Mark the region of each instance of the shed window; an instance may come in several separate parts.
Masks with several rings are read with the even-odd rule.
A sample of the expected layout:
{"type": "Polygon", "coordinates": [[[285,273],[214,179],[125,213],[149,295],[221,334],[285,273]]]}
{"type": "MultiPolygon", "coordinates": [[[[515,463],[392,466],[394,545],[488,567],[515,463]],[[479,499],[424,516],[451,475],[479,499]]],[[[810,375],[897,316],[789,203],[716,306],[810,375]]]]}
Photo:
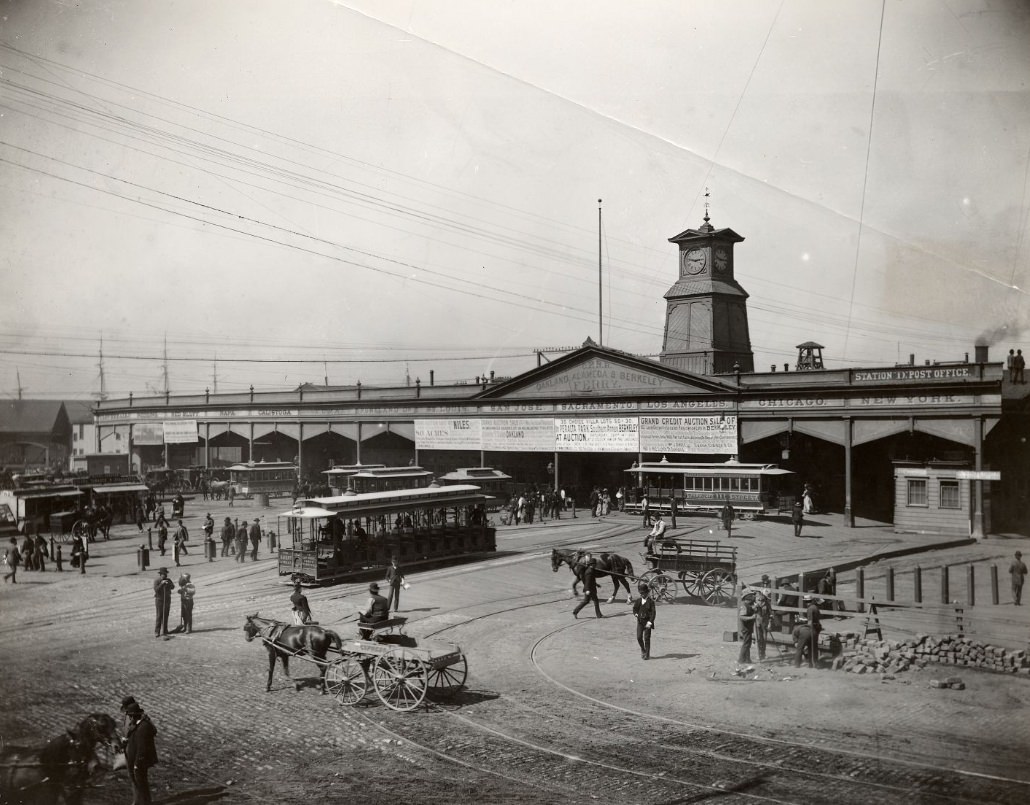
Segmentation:
{"type": "Polygon", "coordinates": [[[910,478],[907,482],[907,505],[924,507],[928,506],[927,493],[927,483],[926,479],[914,479],[910,478]]]}
{"type": "Polygon", "coordinates": [[[940,508],[945,509],[957,509],[961,508],[960,504],[959,485],[958,480],[940,480],[940,508]]]}

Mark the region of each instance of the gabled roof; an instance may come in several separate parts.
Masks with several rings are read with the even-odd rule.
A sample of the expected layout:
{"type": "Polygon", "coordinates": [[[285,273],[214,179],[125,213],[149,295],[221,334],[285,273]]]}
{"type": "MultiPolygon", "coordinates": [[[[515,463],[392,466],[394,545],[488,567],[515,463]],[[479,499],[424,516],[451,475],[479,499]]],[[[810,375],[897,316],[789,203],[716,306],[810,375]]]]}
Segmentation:
{"type": "Polygon", "coordinates": [[[707,222],[698,229],[688,229],[668,239],[672,243],[681,243],[687,241],[702,239],[707,239],[740,242],[746,239],[730,228],[716,229],[707,222]]]}
{"type": "Polygon", "coordinates": [[[736,391],[736,386],[724,381],[679,371],[653,361],[624,352],[599,346],[588,338],[583,347],[540,367],[493,386],[476,395],[474,399],[486,400],[559,398],[564,399],[605,398],[634,394],[640,396],[678,394],[724,394],[736,391]]]}
{"type": "Polygon", "coordinates": [[[68,419],[66,410],[62,401],[23,399],[19,400],[7,400],[0,402],[0,433],[32,433],[49,434],[67,426],[68,419]]]}
{"type": "Polygon", "coordinates": [[[65,408],[69,421],[72,425],[85,424],[94,424],[93,401],[89,400],[64,400],[65,408]]]}

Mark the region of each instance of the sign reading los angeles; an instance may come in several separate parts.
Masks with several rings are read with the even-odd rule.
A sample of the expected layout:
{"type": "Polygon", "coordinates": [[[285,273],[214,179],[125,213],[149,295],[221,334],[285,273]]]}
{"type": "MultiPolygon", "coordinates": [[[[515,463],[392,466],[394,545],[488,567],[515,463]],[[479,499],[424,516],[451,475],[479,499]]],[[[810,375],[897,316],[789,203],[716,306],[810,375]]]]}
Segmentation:
{"type": "Polygon", "coordinates": [[[720,416],[643,416],[639,418],[640,424],[639,440],[641,452],[697,454],[736,454],[738,450],[738,438],[737,417],[733,415],[720,416]]]}

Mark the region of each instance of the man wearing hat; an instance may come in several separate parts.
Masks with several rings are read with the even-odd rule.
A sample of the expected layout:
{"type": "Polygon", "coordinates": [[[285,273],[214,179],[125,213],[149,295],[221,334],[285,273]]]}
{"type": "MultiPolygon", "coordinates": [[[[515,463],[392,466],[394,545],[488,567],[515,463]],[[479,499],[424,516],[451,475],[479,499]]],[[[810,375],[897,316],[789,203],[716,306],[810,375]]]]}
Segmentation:
{"type": "Polygon", "coordinates": [[[578,613],[592,601],[594,606],[596,619],[604,617],[600,610],[596,582],[596,560],[588,553],[584,555],[584,566],[581,579],[584,589],[584,598],[573,610],[574,617],[578,618],[578,613]]]}
{"type": "Polygon", "coordinates": [[[170,611],[171,595],[175,585],[168,577],[168,569],[163,567],[158,570],[158,578],[154,582],[154,595],[156,612],[155,631],[155,638],[168,635],[168,620],[170,611]]]}
{"type": "Polygon", "coordinates": [[[803,596],[802,602],[806,612],[806,618],[810,631],[810,663],[817,666],[818,660],[818,646],[819,636],[822,630],[821,619],[821,610],[811,594],[807,594],[803,596]]]}
{"type": "Polygon", "coordinates": [[[389,604],[394,611],[399,611],[399,598],[401,586],[404,582],[403,574],[399,566],[396,556],[391,556],[391,563],[386,572],[386,581],[389,586],[390,591],[389,604]]]}
{"type": "Polygon", "coordinates": [[[817,641],[813,639],[814,634],[808,622],[802,619],[794,626],[792,634],[795,647],[794,666],[800,668],[803,658],[807,656],[809,667],[815,667],[815,653],[817,649],[817,641]]]}
{"type": "Polygon", "coordinates": [[[125,752],[127,766],[134,791],[134,805],[151,805],[151,796],[148,775],[149,769],[158,762],[155,741],[157,731],[152,722],[146,715],[138,703],[134,700],[124,707],[126,716],[130,723],[127,732],[125,752]]]}
{"type": "Polygon", "coordinates": [[[259,523],[259,518],[255,517],[251,526],[250,527],[249,536],[252,548],[251,555],[252,562],[257,560],[258,547],[261,537],[261,529],[259,523]]]}
{"type": "Polygon", "coordinates": [[[1027,565],[1021,560],[1022,554],[1017,550],[1014,555],[1014,559],[1011,563],[1009,568],[1014,605],[1021,605],[1021,593],[1024,581],[1028,571],[1027,565]]]}
{"type": "MultiPolygon", "coordinates": [[[[369,586],[370,597],[364,610],[359,610],[359,625],[370,625],[384,621],[389,618],[389,601],[379,593],[379,585],[373,581],[369,586]]],[[[370,639],[373,633],[371,629],[359,629],[359,634],[362,639],[370,639]]]]}
{"type": "Polygon", "coordinates": [[[655,516],[653,528],[645,538],[644,543],[645,549],[649,552],[654,552],[659,541],[664,540],[667,527],[659,511],[655,516]]]}
{"type": "Polygon", "coordinates": [[[303,625],[310,624],[313,619],[308,600],[303,593],[301,582],[295,582],[294,587],[294,591],[290,598],[292,606],[294,625],[303,625]]]}
{"type": "Polygon", "coordinates": [[[750,651],[753,639],[756,618],[755,597],[754,591],[748,590],[743,593],[738,613],[738,630],[741,646],[738,655],[738,664],[747,664],[752,662],[750,651]]]}
{"type": "Polygon", "coordinates": [[[192,634],[194,597],[196,590],[195,586],[190,579],[190,574],[185,573],[180,576],[178,593],[181,599],[181,624],[180,629],[187,634],[192,634]]]}
{"type": "Polygon", "coordinates": [[[221,556],[226,557],[234,550],[233,546],[233,542],[235,538],[235,529],[230,518],[225,517],[220,536],[221,536],[222,547],[221,556]]]}
{"type": "Polygon", "coordinates": [[[641,651],[642,660],[649,660],[651,636],[654,625],[656,610],[654,601],[650,594],[650,588],[646,583],[642,582],[637,585],[641,597],[633,603],[633,612],[637,622],[636,627],[636,638],[641,651]]]}
{"type": "Polygon", "coordinates": [[[236,557],[237,561],[241,563],[245,562],[248,533],[248,527],[245,518],[244,521],[236,525],[235,535],[236,557]]]}

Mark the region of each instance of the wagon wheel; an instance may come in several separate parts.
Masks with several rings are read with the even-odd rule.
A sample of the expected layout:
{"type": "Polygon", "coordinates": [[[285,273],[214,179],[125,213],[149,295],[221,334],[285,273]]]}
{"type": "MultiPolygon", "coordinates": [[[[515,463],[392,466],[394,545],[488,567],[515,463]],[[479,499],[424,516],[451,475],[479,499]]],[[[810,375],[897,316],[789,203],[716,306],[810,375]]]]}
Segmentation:
{"type": "Polygon", "coordinates": [[[377,657],[372,670],[372,682],[377,694],[383,703],[392,709],[400,711],[409,711],[415,709],[425,698],[428,688],[428,675],[425,665],[409,650],[397,647],[377,657]]]}
{"type": "Polygon", "coordinates": [[[85,546],[88,539],[89,531],[89,524],[84,520],[80,520],[75,522],[70,533],[62,534],[60,539],[64,543],[71,543],[75,537],[81,537],[85,546]]]}
{"type": "Polygon", "coordinates": [[[704,598],[704,588],[702,582],[704,571],[692,570],[680,571],[679,580],[687,594],[697,598],[704,598]]]}
{"type": "Polygon", "coordinates": [[[430,668],[428,674],[428,695],[439,698],[451,698],[463,687],[467,677],[468,667],[467,660],[463,654],[455,664],[439,668],[430,668]]]}
{"type": "Polygon", "coordinates": [[[705,574],[701,580],[704,600],[711,605],[724,605],[732,599],[735,587],[735,578],[731,572],[722,568],[716,568],[705,574]]]}
{"type": "Polygon", "coordinates": [[[656,602],[671,602],[675,601],[676,595],[676,582],[673,577],[665,573],[659,572],[648,580],[648,585],[653,596],[656,602]]]}
{"type": "Polygon", "coordinates": [[[331,663],[326,672],[326,686],[328,691],[341,705],[353,705],[362,700],[367,691],[369,682],[367,674],[361,664],[352,657],[346,656],[331,663]]]}

